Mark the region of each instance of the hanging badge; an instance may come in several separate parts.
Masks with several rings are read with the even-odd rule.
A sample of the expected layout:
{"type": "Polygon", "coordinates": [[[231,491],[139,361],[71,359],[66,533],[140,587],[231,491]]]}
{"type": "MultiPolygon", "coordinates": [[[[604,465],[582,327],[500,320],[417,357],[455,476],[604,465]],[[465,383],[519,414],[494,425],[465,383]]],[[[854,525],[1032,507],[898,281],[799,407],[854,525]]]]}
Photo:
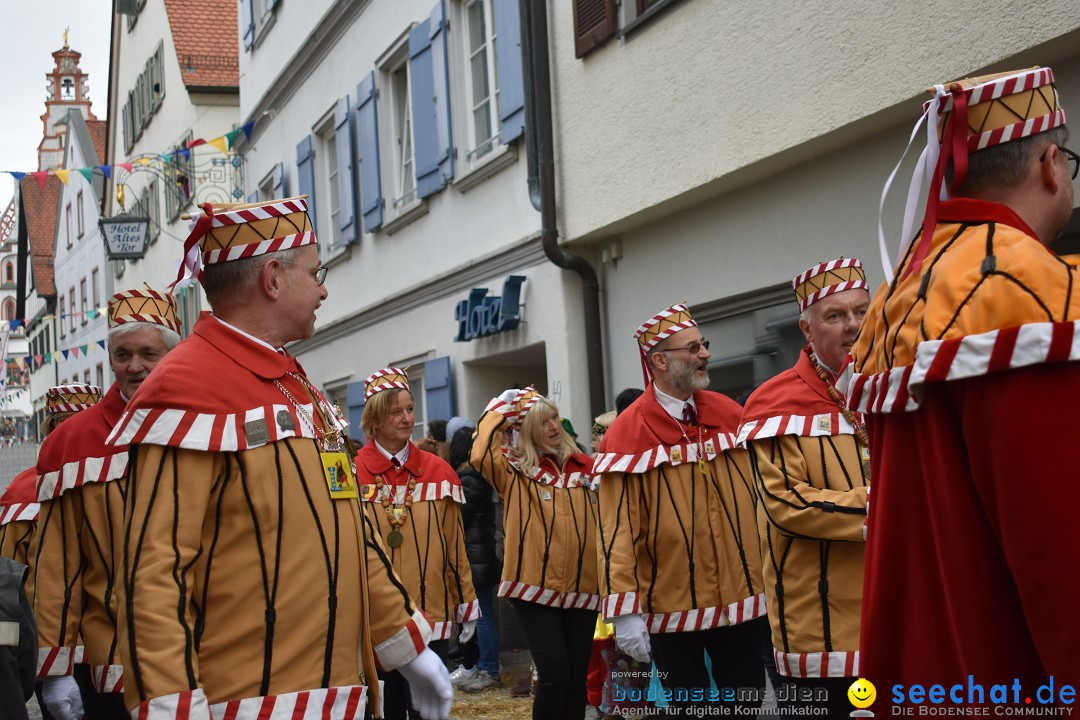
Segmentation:
{"type": "Polygon", "coordinates": [[[552,498],[552,494],[550,490],[546,489],[542,489],[540,492],[540,499],[546,501],[550,501],[552,498]]]}
{"type": "Polygon", "coordinates": [[[678,447],[673,447],[670,454],[670,458],[673,464],[678,464],[682,462],[683,457],[681,449],[678,447]]]}
{"type": "Polygon", "coordinates": [[[321,452],[320,454],[328,487],[332,498],[337,499],[358,498],[357,488],[348,457],[344,452],[321,452]]]}
{"type": "Polygon", "coordinates": [[[818,416],[817,421],[818,431],[828,434],[832,432],[832,422],[831,417],[827,415],[818,416]]]}
{"type": "Polygon", "coordinates": [[[377,486],[373,484],[367,484],[359,486],[360,499],[371,502],[375,500],[377,492],[377,486]]]}

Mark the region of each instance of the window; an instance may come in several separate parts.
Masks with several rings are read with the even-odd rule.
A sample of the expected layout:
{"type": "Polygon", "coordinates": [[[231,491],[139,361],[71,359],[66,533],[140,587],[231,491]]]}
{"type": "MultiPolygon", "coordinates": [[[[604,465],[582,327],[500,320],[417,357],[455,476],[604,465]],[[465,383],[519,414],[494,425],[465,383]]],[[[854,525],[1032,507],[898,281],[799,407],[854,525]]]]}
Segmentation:
{"type": "Polygon", "coordinates": [[[321,157],[324,169],[322,180],[322,186],[317,191],[319,196],[328,199],[326,211],[329,218],[331,230],[330,248],[334,249],[341,245],[341,234],[340,223],[341,205],[337,142],[335,126],[332,115],[316,130],[321,146],[321,157]]]}
{"type": "Polygon", "coordinates": [[[99,269],[95,267],[92,271],[91,279],[93,306],[95,309],[101,306],[100,299],[99,269]]]}
{"type": "Polygon", "coordinates": [[[77,193],[76,212],[77,236],[82,239],[84,233],[84,212],[83,191],[81,190],[77,193]]]}
{"type": "Polygon", "coordinates": [[[75,290],[72,286],[69,291],[69,332],[75,332],[75,315],[76,309],[75,290]]]}
{"type": "Polygon", "coordinates": [[[475,160],[489,153],[498,141],[498,82],[496,64],[496,43],[493,0],[473,0],[465,5],[465,48],[467,64],[467,78],[466,87],[469,111],[469,143],[468,160],[475,160]]]}
{"type": "Polygon", "coordinates": [[[14,274],[15,270],[14,264],[10,259],[4,263],[4,284],[10,284],[15,282],[14,274]]]}
{"type": "Polygon", "coordinates": [[[281,0],[240,0],[240,30],[242,37],[244,50],[249,50],[261,41],[262,36],[273,24],[275,18],[274,11],[281,0]]]}
{"type": "Polygon", "coordinates": [[[90,369],[84,371],[83,379],[85,385],[90,385],[91,373],[90,369]]]}
{"type": "Polygon", "coordinates": [[[134,88],[128,91],[126,101],[121,112],[123,123],[123,132],[125,151],[130,152],[142,133],[161,106],[164,95],[164,49],[163,42],[159,42],[157,49],[146,62],[142,73],[136,79],[134,88]]]}
{"type": "Polygon", "coordinates": [[[165,188],[165,196],[166,216],[169,221],[174,221],[189,204],[195,193],[194,163],[192,151],[187,148],[187,144],[192,140],[194,134],[190,131],[173,149],[167,157],[166,165],[164,171],[166,177],[165,188]]]}
{"type": "Polygon", "coordinates": [[[70,203],[68,203],[65,208],[66,228],[66,247],[70,249],[73,245],[73,236],[72,207],[70,203]]]}
{"type": "Polygon", "coordinates": [[[3,307],[3,320],[8,321],[15,319],[15,303],[13,299],[9,297],[4,300],[3,307]]]}
{"type": "Polygon", "coordinates": [[[81,324],[85,325],[88,321],[87,312],[87,282],[85,278],[80,280],[80,294],[81,312],[82,316],[81,320],[81,324]]]}
{"type": "Polygon", "coordinates": [[[65,296],[61,294],[58,300],[59,325],[60,329],[60,337],[62,338],[66,336],[65,317],[64,318],[65,310],[65,296]]]}
{"type": "Polygon", "coordinates": [[[393,115],[392,125],[394,129],[396,184],[396,193],[393,202],[395,208],[399,209],[412,203],[417,198],[414,162],[412,110],[410,76],[407,57],[390,71],[391,104],[393,115]]]}
{"type": "Polygon", "coordinates": [[[149,243],[153,243],[160,235],[161,216],[160,205],[160,188],[158,179],[154,178],[142,192],[132,214],[147,217],[149,221],[147,233],[149,243]]]}
{"type": "Polygon", "coordinates": [[[97,380],[96,385],[100,388],[104,388],[105,382],[104,383],[105,378],[104,374],[103,365],[102,363],[98,363],[96,367],[96,378],[97,380]]]}

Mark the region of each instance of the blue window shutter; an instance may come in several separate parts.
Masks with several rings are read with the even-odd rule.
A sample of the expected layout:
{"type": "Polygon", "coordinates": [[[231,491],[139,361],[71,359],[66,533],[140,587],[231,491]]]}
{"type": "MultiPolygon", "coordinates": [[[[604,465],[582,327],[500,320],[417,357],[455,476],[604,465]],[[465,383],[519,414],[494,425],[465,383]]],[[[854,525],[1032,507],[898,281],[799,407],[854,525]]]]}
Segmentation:
{"type": "Polygon", "coordinates": [[[409,35],[409,67],[411,90],[415,162],[418,194],[422,199],[445,186],[439,170],[438,143],[436,124],[433,51],[430,36],[430,20],[426,20],[413,27],[409,35]]]}
{"type": "Polygon", "coordinates": [[[335,129],[340,209],[339,216],[340,241],[343,247],[357,241],[355,217],[356,213],[353,174],[353,138],[349,97],[347,96],[338,100],[335,112],[335,129]]]}
{"type": "Polygon", "coordinates": [[[521,25],[519,0],[494,0],[494,7],[497,42],[497,55],[496,60],[499,89],[499,112],[502,142],[507,144],[524,134],[525,108],[521,38],[521,25]]]}
{"type": "Polygon", "coordinates": [[[286,184],[286,179],[284,163],[279,163],[274,167],[272,179],[272,185],[273,199],[281,199],[288,196],[286,184]]]}
{"type": "Polygon", "coordinates": [[[450,359],[447,355],[428,361],[424,363],[425,405],[427,420],[438,419],[449,419],[455,415],[455,407],[450,359]]]}
{"type": "Polygon", "coordinates": [[[364,396],[365,392],[365,387],[363,382],[356,382],[347,385],[347,418],[350,425],[349,432],[350,437],[357,438],[364,442],[364,436],[361,425],[361,420],[364,406],[366,401],[364,396]]]}
{"type": "Polygon", "coordinates": [[[363,216],[363,226],[366,231],[373,232],[382,225],[382,203],[378,143],[377,96],[374,70],[357,86],[357,117],[360,171],[360,210],[363,216]]]}
{"type": "Polygon", "coordinates": [[[240,22],[239,27],[242,33],[243,48],[248,51],[252,46],[254,42],[255,32],[252,4],[252,0],[238,0],[239,4],[239,16],[240,22]]]}
{"type": "Polygon", "coordinates": [[[297,167],[299,191],[301,195],[307,195],[308,213],[311,219],[313,228],[317,234],[315,184],[314,155],[312,137],[308,134],[297,146],[297,167]]]}
{"type": "Polygon", "coordinates": [[[450,94],[447,27],[445,19],[445,0],[439,0],[432,12],[430,19],[430,37],[433,66],[435,116],[436,120],[437,154],[442,183],[443,188],[454,176],[454,170],[452,146],[452,122],[450,108],[450,94]]]}

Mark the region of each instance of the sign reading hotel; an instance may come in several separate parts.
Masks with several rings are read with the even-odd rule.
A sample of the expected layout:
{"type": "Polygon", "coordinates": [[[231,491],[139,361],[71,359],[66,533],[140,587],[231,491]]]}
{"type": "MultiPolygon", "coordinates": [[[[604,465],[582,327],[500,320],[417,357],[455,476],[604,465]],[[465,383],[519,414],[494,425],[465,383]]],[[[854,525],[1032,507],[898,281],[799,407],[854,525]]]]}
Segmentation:
{"type": "Polygon", "coordinates": [[[520,296],[522,283],[526,280],[525,276],[510,275],[504,282],[501,296],[489,295],[487,288],[475,288],[470,291],[468,299],[458,302],[455,308],[455,319],[458,323],[458,331],[455,341],[470,341],[478,338],[516,329],[520,321],[520,296]]]}

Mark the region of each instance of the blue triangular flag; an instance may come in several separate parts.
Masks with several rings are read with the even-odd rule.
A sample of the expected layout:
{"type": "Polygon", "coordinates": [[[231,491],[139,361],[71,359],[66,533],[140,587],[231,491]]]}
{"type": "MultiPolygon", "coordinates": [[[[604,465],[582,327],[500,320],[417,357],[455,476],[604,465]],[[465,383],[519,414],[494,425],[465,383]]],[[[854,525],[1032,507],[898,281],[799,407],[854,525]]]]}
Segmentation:
{"type": "Polygon", "coordinates": [[[71,352],[67,349],[62,349],[62,354],[65,360],[69,358],[69,352],[71,352]]]}
{"type": "Polygon", "coordinates": [[[111,178],[112,166],[107,166],[103,165],[101,166],[97,166],[101,171],[106,178],[111,178]]]}
{"type": "Polygon", "coordinates": [[[16,182],[20,182],[27,173],[23,172],[9,171],[12,176],[16,182]]]}
{"type": "Polygon", "coordinates": [[[245,134],[245,138],[249,139],[255,123],[254,121],[250,121],[245,124],[241,128],[245,134]]]}

